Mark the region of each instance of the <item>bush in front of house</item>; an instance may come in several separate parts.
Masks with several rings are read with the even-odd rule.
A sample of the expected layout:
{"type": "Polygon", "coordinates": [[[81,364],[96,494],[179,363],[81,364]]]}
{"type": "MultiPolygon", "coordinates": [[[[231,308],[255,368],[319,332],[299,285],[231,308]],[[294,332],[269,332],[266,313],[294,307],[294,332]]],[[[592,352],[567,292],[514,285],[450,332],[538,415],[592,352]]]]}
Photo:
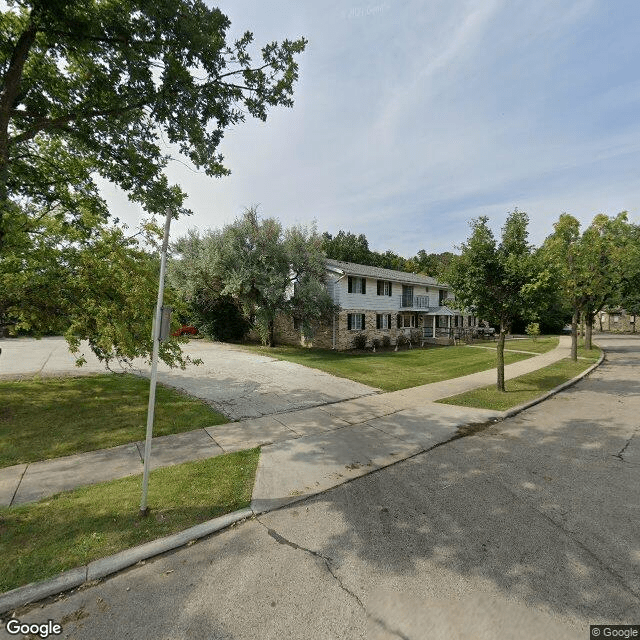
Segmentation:
{"type": "Polygon", "coordinates": [[[373,338],[371,342],[372,349],[376,352],[379,348],[380,350],[381,342],[379,338],[373,338]]]}
{"type": "Polygon", "coordinates": [[[408,338],[405,335],[401,334],[397,336],[396,341],[396,347],[406,346],[409,342],[408,338]]]}
{"type": "Polygon", "coordinates": [[[385,348],[389,348],[391,345],[391,339],[389,335],[384,335],[382,339],[382,346],[385,348]]]}
{"type": "Polygon", "coordinates": [[[366,334],[362,333],[358,333],[360,334],[355,335],[353,341],[353,349],[364,350],[366,347],[367,339],[366,334]]]}

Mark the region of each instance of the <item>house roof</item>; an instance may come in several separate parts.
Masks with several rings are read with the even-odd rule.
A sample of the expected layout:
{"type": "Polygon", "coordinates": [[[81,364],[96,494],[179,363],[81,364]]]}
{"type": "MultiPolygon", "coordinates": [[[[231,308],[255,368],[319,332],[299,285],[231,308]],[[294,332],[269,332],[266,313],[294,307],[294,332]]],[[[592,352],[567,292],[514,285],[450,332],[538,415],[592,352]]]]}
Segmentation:
{"type": "Polygon", "coordinates": [[[329,259],[327,259],[326,263],[329,270],[336,271],[350,275],[361,276],[378,279],[394,281],[411,284],[423,285],[427,285],[444,288],[448,286],[443,283],[440,283],[433,278],[423,275],[394,270],[329,259]]]}

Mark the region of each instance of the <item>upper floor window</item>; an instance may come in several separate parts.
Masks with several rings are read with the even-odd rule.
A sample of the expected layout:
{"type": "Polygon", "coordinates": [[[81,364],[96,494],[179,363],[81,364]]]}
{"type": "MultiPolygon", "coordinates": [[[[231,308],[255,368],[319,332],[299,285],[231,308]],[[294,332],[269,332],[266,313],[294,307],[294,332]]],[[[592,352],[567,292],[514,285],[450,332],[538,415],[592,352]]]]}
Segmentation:
{"type": "Polygon", "coordinates": [[[392,296],[392,283],[389,281],[377,280],[377,295],[381,295],[392,296]]]}
{"type": "Polygon", "coordinates": [[[447,298],[447,290],[442,289],[440,290],[439,291],[439,306],[443,306],[445,301],[447,298]]]}
{"type": "Polygon", "coordinates": [[[357,293],[366,294],[366,278],[358,277],[348,276],[348,293],[357,293]]]}

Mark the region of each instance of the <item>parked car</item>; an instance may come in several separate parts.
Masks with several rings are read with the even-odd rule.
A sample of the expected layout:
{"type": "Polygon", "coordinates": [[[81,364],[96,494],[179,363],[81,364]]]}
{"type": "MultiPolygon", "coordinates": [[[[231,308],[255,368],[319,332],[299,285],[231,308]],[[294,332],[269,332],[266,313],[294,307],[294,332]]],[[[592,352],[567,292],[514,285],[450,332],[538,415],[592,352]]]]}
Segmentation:
{"type": "Polygon", "coordinates": [[[562,334],[567,335],[571,335],[572,331],[572,327],[571,324],[568,324],[564,326],[562,330],[562,334]]]}
{"type": "Polygon", "coordinates": [[[176,336],[189,335],[197,335],[198,331],[196,327],[189,325],[183,325],[179,330],[175,331],[172,335],[178,337],[176,336]]]}

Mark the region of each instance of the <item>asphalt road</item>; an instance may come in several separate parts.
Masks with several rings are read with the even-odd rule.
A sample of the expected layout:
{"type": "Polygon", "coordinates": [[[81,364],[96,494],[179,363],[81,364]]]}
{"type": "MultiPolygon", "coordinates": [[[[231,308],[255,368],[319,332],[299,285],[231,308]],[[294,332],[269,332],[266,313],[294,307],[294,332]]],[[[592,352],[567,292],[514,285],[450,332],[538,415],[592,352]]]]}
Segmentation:
{"type": "Polygon", "coordinates": [[[18,614],[21,621],[40,622],[52,619],[63,624],[63,638],[208,639],[356,638],[589,639],[589,624],[640,622],[640,337],[597,337],[608,353],[606,363],[576,386],[518,416],[292,506],[249,521],[54,602],[18,614]]]}

